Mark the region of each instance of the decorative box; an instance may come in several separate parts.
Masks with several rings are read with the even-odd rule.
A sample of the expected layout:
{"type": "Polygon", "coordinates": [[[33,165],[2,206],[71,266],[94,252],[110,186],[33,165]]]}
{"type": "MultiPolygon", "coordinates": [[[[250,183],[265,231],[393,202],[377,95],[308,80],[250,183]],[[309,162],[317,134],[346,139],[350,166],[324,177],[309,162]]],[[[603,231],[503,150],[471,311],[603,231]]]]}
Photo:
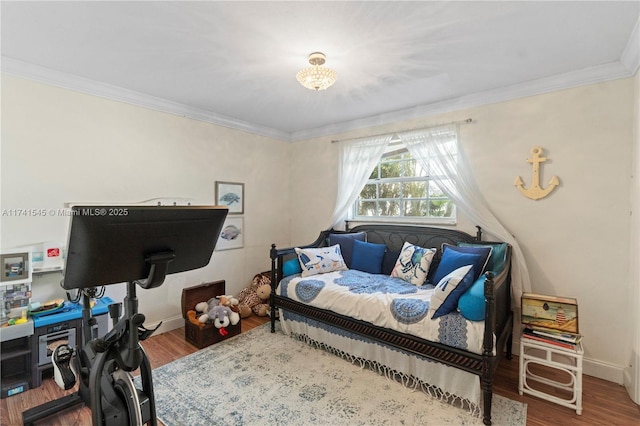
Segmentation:
{"type": "Polygon", "coordinates": [[[185,319],[185,340],[198,348],[202,348],[239,334],[241,331],[241,320],[235,325],[228,325],[224,332],[213,324],[194,324],[188,319],[188,310],[195,310],[195,305],[201,302],[206,302],[210,299],[225,294],[225,281],[221,280],[183,289],[181,301],[182,314],[185,319]]]}

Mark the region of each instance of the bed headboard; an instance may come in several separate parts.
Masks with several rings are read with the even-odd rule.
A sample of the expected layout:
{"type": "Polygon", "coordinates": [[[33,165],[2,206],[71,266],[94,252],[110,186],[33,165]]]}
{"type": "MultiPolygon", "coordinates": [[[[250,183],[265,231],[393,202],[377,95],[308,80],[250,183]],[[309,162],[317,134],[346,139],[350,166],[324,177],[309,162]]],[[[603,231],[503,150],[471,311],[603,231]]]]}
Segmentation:
{"type": "Polygon", "coordinates": [[[432,261],[430,272],[435,271],[436,267],[439,262],[443,243],[454,245],[460,242],[474,243],[481,240],[481,228],[477,226],[477,235],[473,236],[464,232],[456,230],[424,226],[399,225],[377,224],[362,224],[348,230],[350,232],[366,232],[366,238],[367,242],[387,245],[387,251],[383,265],[383,273],[390,274],[392,269],[405,241],[418,246],[426,248],[437,248],[438,250],[432,261]]]}

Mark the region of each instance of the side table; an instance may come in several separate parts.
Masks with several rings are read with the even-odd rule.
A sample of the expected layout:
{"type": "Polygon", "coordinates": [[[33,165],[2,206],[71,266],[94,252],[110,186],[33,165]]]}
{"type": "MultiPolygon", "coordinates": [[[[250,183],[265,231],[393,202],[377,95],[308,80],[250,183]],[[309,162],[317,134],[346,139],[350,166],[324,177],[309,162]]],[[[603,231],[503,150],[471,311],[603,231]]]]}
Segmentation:
{"type": "Polygon", "coordinates": [[[572,349],[561,347],[553,344],[527,338],[520,335],[519,382],[519,395],[529,394],[575,410],[579,416],[582,412],[582,395],[583,349],[581,341],[572,349]],[[530,382],[538,382],[564,391],[569,397],[565,398],[545,392],[540,389],[532,387],[530,382]],[[548,377],[542,374],[533,373],[532,366],[535,370],[551,369],[554,378],[548,377]],[[536,364],[544,368],[535,368],[536,364]]]}

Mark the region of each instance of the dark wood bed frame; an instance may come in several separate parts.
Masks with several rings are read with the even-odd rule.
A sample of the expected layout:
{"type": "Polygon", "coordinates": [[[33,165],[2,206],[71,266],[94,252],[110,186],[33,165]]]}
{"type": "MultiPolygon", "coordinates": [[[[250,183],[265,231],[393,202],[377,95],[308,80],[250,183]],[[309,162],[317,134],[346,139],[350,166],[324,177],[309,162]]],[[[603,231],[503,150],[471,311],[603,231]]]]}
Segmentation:
{"type": "MultiPolygon", "coordinates": [[[[505,347],[507,360],[512,358],[512,340],[513,314],[511,308],[511,247],[508,248],[506,266],[497,276],[487,271],[484,292],[486,304],[484,337],[482,355],[376,326],[372,324],[304,304],[276,294],[275,290],[283,275],[283,263],[296,256],[294,248],[277,249],[274,243],[270,249],[271,267],[271,331],[275,333],[276,310],[279,308],[359,334],[380,342],[474,374],[479,376],[483,395],[483,423],[491,426],[492,383],[494,374],[505,347]],[[494,333],[497,340],[494,348],[494,333]]],[[[420,226],[375,224],[357,226],[348,231],[325,230],[321,232],[318,238],[312,243],[301,247],[326,247],[330,233],[366,232],[368,242],[386,244],[391,256],[400,251],[405,241],[426,248],[439,248],[430,267],[431,272],[435,270],[441,255],[442,243],[455,244],[459,242],[477,243],[482,241],[482,231],[479,226],[475,237],[463,232],[449,229],[420,226]]]]}

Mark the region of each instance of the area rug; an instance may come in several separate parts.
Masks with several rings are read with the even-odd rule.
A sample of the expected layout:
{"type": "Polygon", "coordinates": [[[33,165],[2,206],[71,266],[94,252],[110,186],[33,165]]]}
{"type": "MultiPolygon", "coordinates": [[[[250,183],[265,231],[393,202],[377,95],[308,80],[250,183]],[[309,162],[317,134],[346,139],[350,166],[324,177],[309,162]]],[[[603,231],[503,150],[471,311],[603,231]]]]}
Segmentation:
{"type": "MultiPolygon", "coordinates": [[[[266,324],[252,330],[206,348],[153,370],[153,376],[158,419],[167,426],[230,425],[482,425],[482,419],[471,415],[465,410],[434,399],[419,390],[412,390],[371,370],[364,369],[332,354],[285,335],[280,331],[274,334],[270,333],[270,325],[266,324]]],[[[492,413],[493,424],[516,426],[526,424],[526,405],[494,394],[492,413]]]]}

